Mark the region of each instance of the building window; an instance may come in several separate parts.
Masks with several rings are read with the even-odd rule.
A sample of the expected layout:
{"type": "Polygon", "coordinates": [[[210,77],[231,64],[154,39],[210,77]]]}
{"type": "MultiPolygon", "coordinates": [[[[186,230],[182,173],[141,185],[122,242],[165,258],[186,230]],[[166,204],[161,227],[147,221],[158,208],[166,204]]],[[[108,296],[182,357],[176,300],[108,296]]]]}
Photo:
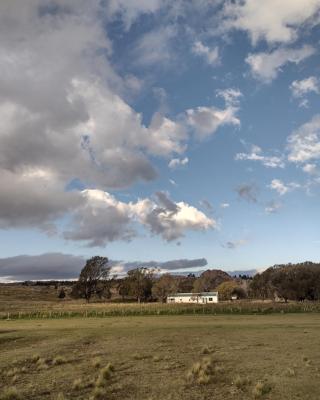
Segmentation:
{"type": "Polygon", "coordinates": [[[209,301],[213,301],[213,298],[209,298],[209,301]]]}

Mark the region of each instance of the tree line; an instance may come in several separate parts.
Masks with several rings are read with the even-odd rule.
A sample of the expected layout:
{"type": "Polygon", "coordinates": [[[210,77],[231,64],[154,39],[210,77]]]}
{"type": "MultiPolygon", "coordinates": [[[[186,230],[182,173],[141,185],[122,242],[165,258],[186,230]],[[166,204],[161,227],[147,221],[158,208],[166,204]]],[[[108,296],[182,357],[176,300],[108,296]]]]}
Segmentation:
{"type": "MultiPolygon", "coordinates": [[[[296,264],[278,264],[271,267],[251,278],[247,276],[232,277],[222,270],[209,270],[202,272],[197,278],[193,273],[185,276],[166,273],[161,275],[157,269],[141,267],[128,271],[125,277],[119,278],[111,274],[111,268],[108,263],[108,258],[96,256],[87,261],[79,276],[78,280],[72,283],[72,289],[68,293],[74,298],[83,298],[88,302],[93,299],[108,300],[112,297],[122,301],[130,301],[145,302],[154,301],[165,302],[169,294],[191,292],[195,293],[213,291],[219,291],[219,300],[243,299],[247,298],[252,299],[291,301],[315,301],[320,300],[320,263],[305,262],[296,264]]],[[[62,300],[66,294],[60,282],[58,296],[62,300]]]]}
{"type": "Polygon", "coordinates": [[[130,299],[138,302],[155,301],[165,302],[168,295],[177,292],[206,292],[214,290],[219,291],[219,297],[223,300],[228,300],[235,295],[239,298],[243,298],[247,297],[247,292],[243,284],[241,279],[232,279],[226,272],[219,270],[208,270],[204,272],[197,278],[193,273],[186,276],[178,276],[167,273],[160,275],[156,269],[141,267],[130,270],[124,278],[119,279],[115,276],[111,277],[111,268],[108,264],[108,258],[96,256],[88,260],[81,272],[78,281],[72,286],[71,296],[75,298],[84,298],[88,302],[94,297],[101,299],[111,299],[112,289],[114,289],[123,301],[130,299]]]}
{"type": "Polygon", "coordinates": [[[283,264],[275,265],[267,269],[262,273],[255,275],[250,285],[250,296],[255,298],[266,299],[275,299],[280,298],[287,302],[288,300],[301,301],[307,300],[314,301],[320,300],[320,264],[308,261],[296,264],[283,264]]]}

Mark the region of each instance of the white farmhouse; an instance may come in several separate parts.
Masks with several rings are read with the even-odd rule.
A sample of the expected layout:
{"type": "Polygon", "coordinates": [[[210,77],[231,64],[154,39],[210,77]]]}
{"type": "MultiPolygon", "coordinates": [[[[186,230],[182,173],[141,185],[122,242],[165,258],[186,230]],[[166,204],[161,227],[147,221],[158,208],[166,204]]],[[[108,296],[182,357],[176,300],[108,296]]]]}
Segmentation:
{"type": "Polygon", "coordinates": [[[203,292],[199,293],[179,293],[168,295],[167,299],[167,303],[186,303],[191,304],[195,303],[200,304],[214,303],[218,303],[218,292],[203,292]]]}

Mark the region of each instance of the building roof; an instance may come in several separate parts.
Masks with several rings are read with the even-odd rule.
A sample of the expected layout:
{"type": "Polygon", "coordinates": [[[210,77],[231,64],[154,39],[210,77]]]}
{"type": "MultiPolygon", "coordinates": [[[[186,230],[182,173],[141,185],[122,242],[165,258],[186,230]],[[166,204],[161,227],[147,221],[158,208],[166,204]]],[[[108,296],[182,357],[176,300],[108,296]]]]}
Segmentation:
{"type": "Polygon", "coordinates": [[[218,294],[218,292],[202,292],[200,293],[176,293],[168,295],[168,297],[193,297],[197,296],[201,297],[210,296],[217,296],[218,294]]]}

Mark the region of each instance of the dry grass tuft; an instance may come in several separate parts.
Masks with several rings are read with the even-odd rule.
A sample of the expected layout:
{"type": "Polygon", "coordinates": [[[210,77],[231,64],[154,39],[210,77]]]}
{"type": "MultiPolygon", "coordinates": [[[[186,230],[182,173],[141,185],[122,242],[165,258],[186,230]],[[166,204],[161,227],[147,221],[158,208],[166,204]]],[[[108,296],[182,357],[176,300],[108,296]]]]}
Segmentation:
{"type": "Polygon", "coordinates": [[[94,368],[100,368],[101,366],[101,358],[99,357],[97,357],[92,360],[92,364],[94,368]]]}
{"type": "Polygon", "coordinates": [[[49,368],[49,365],[48,365],[46,360],[43,358],[39,358],[36,363],[37,369],[40,370],[44,370],[49,368]]]}
{"type": "Polygon", "coordinates": [[[67,400],[63,393],[59,392],[61,393],[58,393],[57,398],[56,400],[67,400]]]}
{"type": "Polygon", "coordinates": [[[16,375],[16,373],[17,375],[19,371],[18,368],[14,367],[16,368],[9,369],[7,373],[7,377],[12,377],[16,375]]]}
{"type": "Polygon", "coordinates": [[[35,363],[40,359],[40,355],[38,354],[33,354],[31,357],[30,361],[33,363],[35,363]]]}
{"type": "Polygon", "coordinates": [[[187,375],[187,379],[197,384],[205,385],[211,383],[217,379],[219,375],[223,373],[223,368],[216,363],[211,357],[207,357],[198,362],[194,363],[191,369],[187,375]]]}
{"type": "Polygon", "coordinates": [[[253,391],[252,393],[254,398],[260,398],[267,394],[272,390],[271,385],[265,382],[261,382],[261,381],[254,386],[253,391]]]}
{"type": "Polygon", "coordinates": [[[237,389],[241,390],[245,390],[245,389],[250,383],[250,381],[248,377],[242,377],[239,375],[237,375],[234,380],[234,384],[237,388],[237,389]]]}
{"type": "Polygon", "coordinates": [[[83,384],[83,380],[80,378],[78,378],[74,380],[72,385],[72,389],[74,390],[78,390],[82,389],[84,385],[83,384]]]}
{"type": "Polygon", "coordinates": [[[296,373],[294,369],[292,368],[287,368],[286,372],[286,376],[291,377],[297,376],[296,375],[296,373]]]}
{"type": "Polygon", "coordinates": [[[104,388],[99,387],[95,387],[93,391],[92,396],[91,395],[90,400],[105,400],[106,398],[106,392],[104,388]]]}
{"type": "Polygon", "coordinates": [[[208,346],[204,346],[201,350],[201,354],[203,355],[207,355],[213,353],[214,351],[214,349],[212,347],[208,346]]]}
{"type": "Polygon", "coordinates": [[[65,357],[59,355],[55,357],[52,361],[52,365],[61,365],[66,363],[67,361],[65,357]]]}
{"type": "Polygon", "coordinates": [[[107,366],[101,369],[97,380],[95,384],[96,387],[101,388],[106,387],[108,382],[112,377],[113,371],[114,373],[114,368],[112,364],[108,363],[107,366]]]}
{"type": "Polygon", "coordinates": [[[21,400],[22,398],[21,394],[18,391],[15,387],[9,387],[5,389],[4,390],[0,396],[0,400],[21,400]]]}

